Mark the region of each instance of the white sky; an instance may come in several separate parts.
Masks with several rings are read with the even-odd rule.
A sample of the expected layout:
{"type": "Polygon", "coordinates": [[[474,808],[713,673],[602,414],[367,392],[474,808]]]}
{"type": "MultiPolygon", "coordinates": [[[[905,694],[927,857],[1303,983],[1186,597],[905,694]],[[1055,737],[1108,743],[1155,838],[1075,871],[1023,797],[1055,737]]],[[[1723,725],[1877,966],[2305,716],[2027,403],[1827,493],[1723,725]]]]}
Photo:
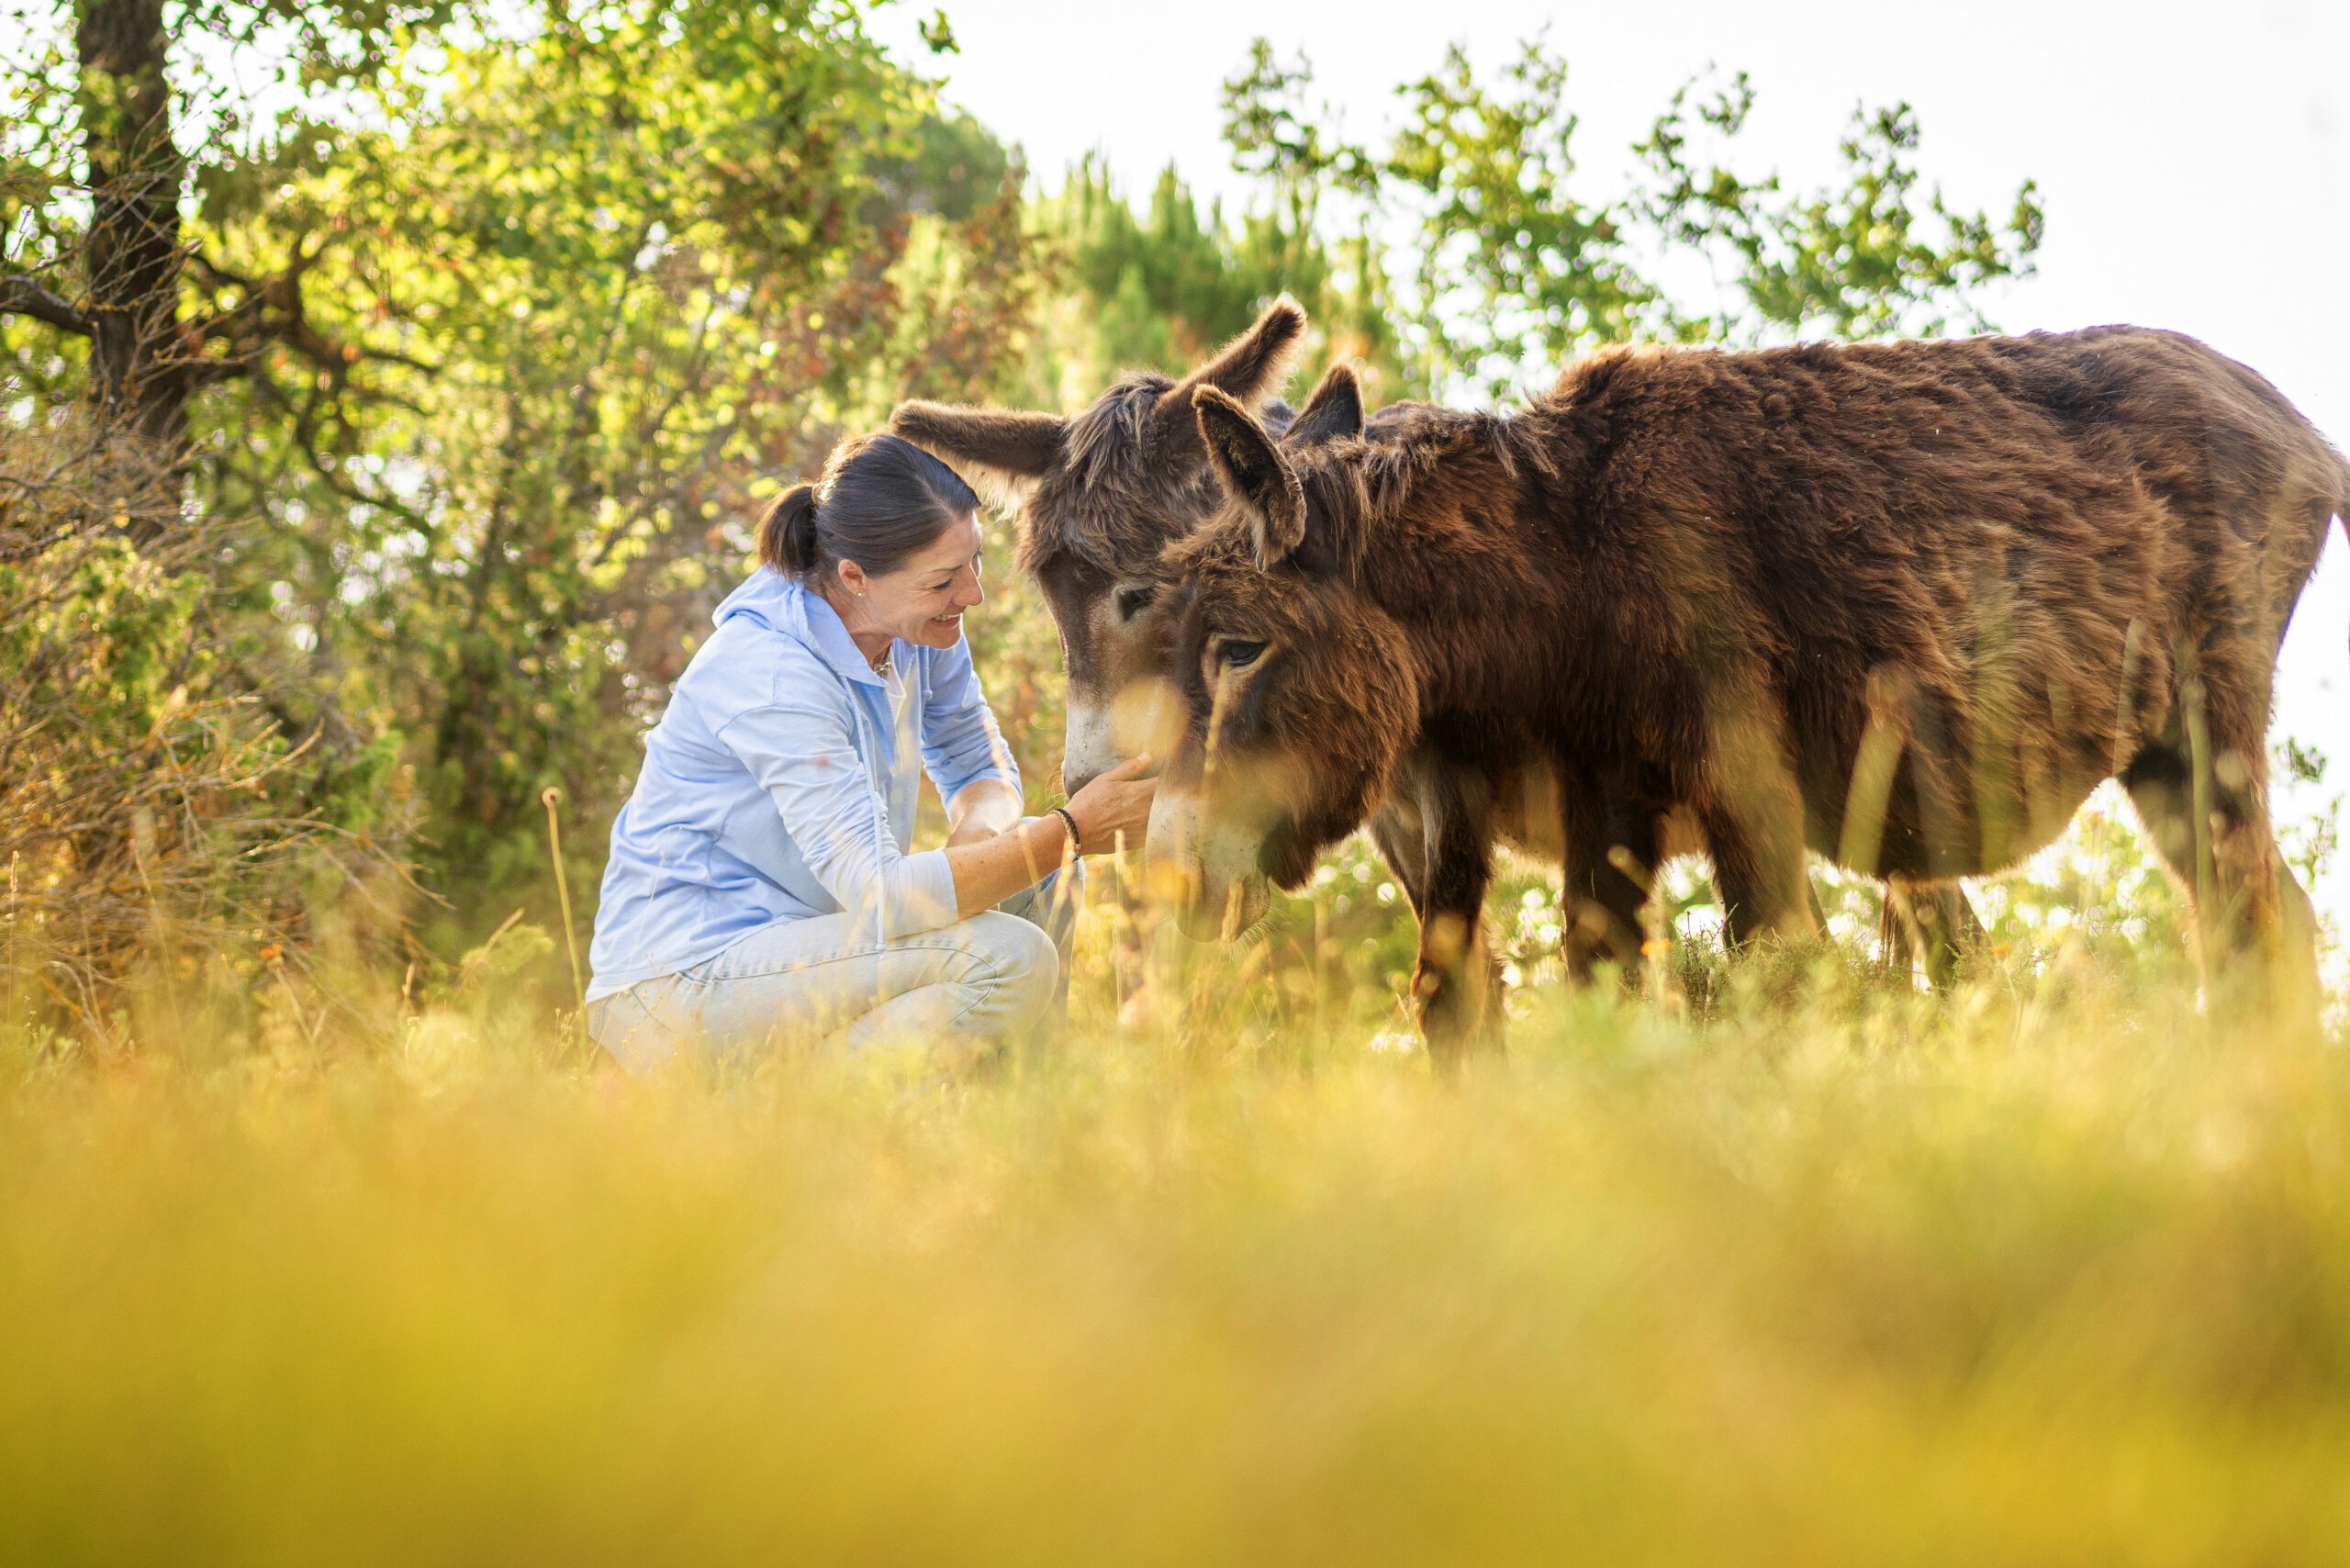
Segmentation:
{"type": "MultiPolygon", "coordinates": [[[[1171,160],[1197,190],[1237,198],[1247,191],[1220,142],[1219,87],[1262,33],[1285,59],[1303,47],[1351,136],[1372,140],[1394,120],[1394,86],[1437,68],[1448,42],[1462,42],[1486,74],[1539,30],[1567,60],[1587,200],[1619,190],[1630,146],[1681,83],[1711,65],[1751,73],[1760,99],[1740,142],[1748,174],[1775,168],[1801,189],[1836,173],[1836,143],[1855,104],[1912,103],[1924,133],[1919,162],[1957,206],[2005,215],[2022,178],[2038,181],[2049,219],[2037,276],[1990,297],[1993,319],[2010,330],[2125,321],[2187,330],[2265,374],[2340,446],[2350,447],[2350,7],[2283,0],[2237,6],[2003,0],[1966,6],[1788,0],[1779,4],[1540,5],[1516,0],[1456,0],[1450,4],[1078,4],[1066,0],[958,0],[946,7],[962,51],[944,61],[950,96],[1026,152],[1047,184],[1085,151],[1100,151],[1133,195],[1171,160]]],[[[2350,555],[2337,529],[2292,626],[2280,668],[2277,731],[2319,745],[2333,761],[2325,790],[2279,798],[2279,819],[2304,813],[2350,784],[2350,555]]],[[[901,2],[875,17],[875,29],[913,61],[930,60],[912,34],[921,8],[901,2]]],[[[2319,899],[2338,922],[2350,925],[2350,867],[2339,864],[2319,899]]]]}

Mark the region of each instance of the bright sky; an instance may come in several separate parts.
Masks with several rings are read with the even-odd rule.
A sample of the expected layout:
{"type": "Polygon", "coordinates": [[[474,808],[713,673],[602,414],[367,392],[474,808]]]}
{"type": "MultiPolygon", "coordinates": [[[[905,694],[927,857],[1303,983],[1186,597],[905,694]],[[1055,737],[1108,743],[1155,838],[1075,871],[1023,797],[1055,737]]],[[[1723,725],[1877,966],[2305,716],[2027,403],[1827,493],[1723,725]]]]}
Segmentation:
{"type": "MultiPolygon", "coordinates": [[[[1538,31],[1567,59],[1588,198],[1619,189],[1629,147],[1680,84],[1711,65],[1751,73],[1760,99],[1741,141],[1749,173],[1774,167],[1799,189],[1834,174],[1837,140],[1856,103],[1910,102],[1924,131],[1920,164],[1957,206],[2005,214],[2022,178],[2038,181],[2049,220],[2037,275],[1991,298],[1991,315],[2007,330],[2127,321],[2190,332],[2265,374],[2340,446],[2350,447],[2350,6],[2275,0],[2239,8],[2155,0],[2127,7],[2067,0],[1993,0],[1961,9],[1886,0],[1543,6],[1514,0],[1412,4],[1193,0],[1178,7],[1045,0],[958,0],[946,7],[962,51],[946,60],[949,95],[1026,152],[1048,184],[1082,153],[1099,150],[1132,193],[1171,159],[1195,188],[1237,198],[1247,191],[1220,142],[1219,87],[1262,33],[1285,59],[1302,47],[1352,136],[1371,140],[1393,121],[1395,85],[1433,70],[1457,40],[1487,74],[1538,31]]],[[[2305,813],[2350,785],[2350,552],[2337,530],[2291,628],[2280,669],[2277,731],[2316,745],[2332,759],[2326,788],[2278,799],[2280,820],[2305,813]]],[[[902,4],[879,14],[875,28],[912,60],[929,60],[912,34],[931,7],[902,4]]],[[[2350,868],[2341,857],[2319,902],[2350,929],[2350,868]]]]}

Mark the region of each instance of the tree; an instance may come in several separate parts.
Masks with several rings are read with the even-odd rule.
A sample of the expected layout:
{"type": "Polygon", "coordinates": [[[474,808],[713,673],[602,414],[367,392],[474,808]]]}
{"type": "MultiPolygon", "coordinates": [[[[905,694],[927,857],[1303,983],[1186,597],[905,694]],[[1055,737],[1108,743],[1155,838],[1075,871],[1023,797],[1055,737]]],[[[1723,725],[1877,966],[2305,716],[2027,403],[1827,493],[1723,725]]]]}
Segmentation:
{"type": "MultiPolygon", "coordinates": [[[[394,38],[448,19],[455,0],[336,0],[327,5],[209,0],[166,8],[162,0],[84,0],[73,8],[73,70],[66,72],[57,45],[15,63],[21,132],[8,150],[17,200],[0,272],[0,311],[84,341],[86,394],[104,426],[130,431],[175,454],[186,440],[188,399],[207,385],[251,374],[269,349],[285,349],[337,379],[369,353],[365,344],[325,337],[306,320],[302,283],[317,254],[297,248],[271,274],[249,276],[211,263],[185,230],[181,211],[196,185],[230,156],[226,133],[241,129],[252,144],[272,150],[293,118],[252,125],[249,105],[225,106],[174,88],[174,68],[199,39],[235,48],[271,34],[281,47],[280,83],[307,88],[355,82],[381,71],[394,38]],[[223,133],[197,159],[180,145],[179,135],[191,118],[223,133]]],[[[19,8],[27,39],[39,39],[41,17],[19,8]]]]}
{"type": "MultiPolygon", "coordinates": [[[[172,562],[173,592],[197,595],[203,658],[188,711],[218,697],[266,716],[293,767],[270,812],[364,809],[352,791],[406,794],[419,813],[413,852],[458,916],[534,886],[544,871],[538,790],[564,786],[583,851],[635,770],[633,741],[724,588],[739,577],[762,497],[810,471],[839,432],[877,423],[901,395],[985,396],[1016,365],[1040,270],[1022,220],[1019,171],[981,127],[934,112],[929,85],[880,54],[850,0],[742,6],[643,1],[490,17],[461,48],[431,28],[451,7],[145,11],[139,70],[162,82],[198,26],[257,50],[271,26],[295,26],[290,106],[268,118],[201,78],[125,118],[97,117],[64,31],[32,43],[2,90],[34,112],[0,134],[11,316],[3,323],[10,418],[46,431],[87,407],[99,425],[166,452],[162,491],[121,515],[141,554],[172,562]],[[59,127],[133,125],[152,176],[144,185],[60,152],[59,127]],[[95,346],[126,292],[145,325],[118,376],[95,346]],[[145,228],[116,221],[94,196],[125,187],[150,204],[145,228]],[[123,232],[161,243],[140,274],[107,245],[123,232]]],[[[68,689],[78,701],[133,689],[97,673],[68,689]]],[[[92,714],[91,735],[128,734],[136,716],[92,714]]]]}
{"type": "Polygon", "coordinates": [[[1319,338],[1317,348],[1362,360],[1372,373],[1394,372],[1389,306],[1378,250],[1360,236],[1325,237],[1309,204],[1248,212],[1235,223],[1215,202],[1203,208],[1172,166],[1161,172],[1142,211],[1127,204],[1102,166],[1090,159],[1070,171],[1059,191],[1037,203],[1036,220],[1046,241],[1066,261],[1067,293],[1047,307],[1059,314],[1046,329],[1047,362],[1037,366],[1040,401],[1067,406],[1089,400],[1119,371],[1132,367],[1180,373],[1246,325],[1272,299],[1285,294],[1305,306],[1319,338]]]}
{"type": "Polygon", "coordinates": [[[1398,87],[1405,119],[1382,151],[1354,145],[1327,127],[1328,107],[1309,108],[1310,62],[1280,65],[1260,39],[1245,70],[1225,83],[1226,136],[1237,168],[1265,180],[1273,209],[1311,218],[1333,192],[1352,199],[1362,242],[1371,243],[1371,213],[1383,214],[1414,286],[1396,312],[1415,386],[1438,392],[1457,384],[1499,397],[1520,384],[1546,382],[1568,356],[1600,343],[1635,340],[1756,342],[1799,335],[1875,336],[1987,325],[1979,299],[1986,286],[2028,273],[2043,226],[2033,186],[2024,185],[2007,225],[1949,208],[1937,192],[1916,212],[1918,124],[1907,106],[1856,114],[1854,132],[1841,145],[1848,174],[1843,186],[1790,197],[1774,176],[1742,180],[1725,162],[1754,100],[1745,77],[1703,96],[1696,82],[1678,92],[1636,151],[1647,183],[1603,200],[1579,189],[1566,62],[1538,41],[1527,43],[1489,85],[1457,46],[1438,71],[1398,87]],[[1737,304],[1694,309],[1655,281],[1669,253],[1700,252],[1729,276],[1737,304]],[[1717,159],[1699,169],[1689,158],[1701,129],[1717,159]]]}
{"type": "Polygon", "coordinates": [[[1451,372],[1479,376],[1496,392],[1522,367],[1551,368],[1576,348],[1648,334],[1675,335],[1661,293],[1634,267],[1620,212],[1613,204],[1592,204],[1572,193],[1574,118],[1564,106],[1566,62],[1530,42],[1504,71],[1501,92],[1479,84],[1464,51],[1452,46],[1442,69],[1402,88],[1409,117],[1380,164],[1382,179],[1418,198],[1416,321],[1429,357],[1428,380],[1436,384],[1451,372]]]}
{"type": "Polygon", "coordinates": [[[1845,186],[1787,200],[1775,175],[1750,182],[1718,162],[1700,170],[1688,161],[1692,136],[1705,134],[1724,151],[1743,126],[1755,97],[1743,73],[1695,99],[1696,130],[1688,120],[1699,81],[1684,84],[1636,150],[1658,183],[1639,198],[1640,212],[1673,242],[1726,257],[1744,308],[1724,308],[1703,323],[1713,336],[1754,338],[1774,333],[1853,339],[1988,329],[1980,291],[1997,282],[2028,274],[2045,227],[2033,182],[2021,185],[2007,224],[1998,228],[1984,214],[1953,212],[1935,189],[1926,203],[1940,237],[1928,237],[1911,197],[1919,172],[1904,159],[1919,146],[1920,131],[1909,105],[1854,109],[1851,130],[1838,147],[1848,174],[1845,186]]]}

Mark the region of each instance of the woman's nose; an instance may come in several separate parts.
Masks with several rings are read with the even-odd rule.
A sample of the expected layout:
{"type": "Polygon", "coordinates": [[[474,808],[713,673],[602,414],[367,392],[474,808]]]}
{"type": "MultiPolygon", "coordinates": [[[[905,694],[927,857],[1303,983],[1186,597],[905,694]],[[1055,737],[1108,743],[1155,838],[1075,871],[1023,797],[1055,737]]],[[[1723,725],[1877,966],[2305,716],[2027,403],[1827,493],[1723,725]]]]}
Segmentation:
{"type": "Polygon", "coordinates": [[[972,573],[963,591],[957,595],[955,601],[958,610],[967,610],[977,606],[984,601],[984,590],[978,574],[972,573]]]}

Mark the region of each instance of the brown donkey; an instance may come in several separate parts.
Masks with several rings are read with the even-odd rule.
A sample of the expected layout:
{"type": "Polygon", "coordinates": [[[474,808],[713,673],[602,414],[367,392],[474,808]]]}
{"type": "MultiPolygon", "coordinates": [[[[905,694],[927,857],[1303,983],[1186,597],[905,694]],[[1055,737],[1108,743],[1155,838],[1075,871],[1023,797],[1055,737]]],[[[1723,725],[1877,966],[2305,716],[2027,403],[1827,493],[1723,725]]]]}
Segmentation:
{"type": "MultiPolygon", "coordinates": [[[[1182,734],[1181,698],[1159,677],[1165,630],[1151,569],[1162,548],[1215,515],[1226,497],[1200,437],[1192,394],[1203,386],[1259,411],[1265,427],[1304,446],[1348,436],[1377,439],[1415,427],[1425,405],[1396,405],[1366,422],[1351,380],[1297,416],[1270,395],[1285,380],[1307,319],[1292,302],[1279,301],[1210,360],[1181,380],[1146,373],[1127,375],[1075,417],[908,401],[893,413],[891,429],[947,462],[991,500],[1024,511],[1017,563],[1038,581],[1061,636],[1069,685],[1063,786],[1071,791],[1126,757],[1149,749],[1165,757],[1182,734]]],[[[1490,858],[1490,836],[1556,859],[1555,784],[1539,766],[1463,777],[1441,754],[1422,747],[1401,768],[1396,796],[1371,821],[1372,836],[1419,913],[1429,881],[1447,882],[1458,813],[1449,803],[1464,793],[1497,803],[1479,812],[1477,860],[1490,858]]]]}
{"type": "MultiPolygon", "coordinates": [[[[1595,354],[1519,415],[1423,411],[1388,438],[1288,444],[1213,389],[1196,393],[1202,438],[1233,498],[1220,520],[1169,547],[1158,568],[1169,680],[1183,691],[1189,726],[1161,788],[1149,853],[1187,892],[1186,922],[1203,931],[1261,911],[1267,878],[1291,886],[1393,790],[1407,756],[1430,751],[1493,777],[1534,763],[1557,776],[1567,886],[1576,896],[1659,860],[1665,823],[1690,821],[1709,845],[1734,937],[1810,931],[1805,847],[1862,870],[1934,882],[2005,868],[2056,836],[2098,780],[2121,777],[2164,857],[2194,894],[2207,948],[2281,956],[2311,928],[2305,897],[2278,862],[2267,823],[2265,734],[2276,649],[2332,516],[2350,506],[2350,467],[2264,379],[2177,335],[2112,327],[2069,334],[1730,353],[1644,348],[1595,354]]],[[[1476,948],[1483,867],[1464,852],[1457,887],[1427,890],[1435,913],[1460,920],[1458,951],[1438,951],[1423,983],[1431,1047],[1446,1053],[1465,1036],[1487,959],[1476,948]]],[[[1471,790],[1449,833],[1472,842],[1482,801],[1471,790]]]]}
{"type": "MultiPolygon", "coordinates": [[[[1281,300],[1214,356],[1180,381],[1153,374],[1130,374],[1075,417],[908,401],[892,415],[891,429],[942,458],[996,502],[1023,509],[1018,564],[1037,580],[1061,635],[1069,680],[1063,783],[1071,791],[1126,757],[1151,749],[1165,756],[1182,734],[1181,699],[1159,678],[1165,629],[1151,568],[1163,546],[1194,530],[1225,505],[1225,493],[1201,439],[1192,396],[1203,386],[1259,410],[1266,427],[1303,444],[1367,432],[1354,387],[1296,416],[1270,395],[1285,380],[1306,320],[1302,309],[1281,300]]],[[[1424,826],[1452,791],[1443,761],[1425,753],[1415,757],[1405,792],[1373,822],[1373,835],[1417,910],[1427,878],[1424,826]]],[[[1493,828],[1513,842],[1539,844],[1556,835],[1548,778],[1513,776],[1476,786],[1499,790],[1506,803],[1536,801],[1533,812],[1504,812],[1493,828]]],[[[1373,440],[1410,426],[1420,406],[1402,405],[1370,421],[1373,440]]]]}
{"type": "MultiPolygon", "coordinates": [[[[1076,417],[908,401],[893,414],[892,430],[939,455],[994,500],[1024,510],[1018,564],[1037,579],[1062,638],[1069,684],[1063,785],[1072,791],[1128,756],[1153,748],[1164,756],[1181,734],[1181,702],[1158,678],[1165,628],[1151,568],[1161,548],[1212,517],[1225,499],[1201,439],[1191,396],[1203,386],[1259,409],[1265,425],[1302,446],[1346,437],[1399,438],[1438,411],[1420,403],[1390,406],[1366,422],[1351,379],[1331,384],[1299,420],[1270,394],[1285,380],[1306,320],[1293,303],[1279,301],[1210,360],[1180,380],[1146,373],[1127,375],[1076,417]]],[[[1431,931],[1427,889],[1449,890],[1489,860],[1492,839],[1550,860],[1561,857],[1556,780],[1537,759],[1491,768],[1423,745],[1403,760],[1393,796],[1371,821],[1371,835],[1438,947],[1458,946],[1458,895],[1440,891],[1431,931]]],[[[1636,956],[1640,890],[1610,866],[1600,867],[1583,935],[1571,945],[1584,973],[1586,952],[1636,956]]],[[[1969,912],[1952,886],[1924,899],[1904,935],[1936,979],[1945,978],[1969,912]]],[[[1611,821],[1628,808],[1621,801],[1599,803],[1611,821]]],[[[1479,1005],[1479,1017],[1498,1022],[1497,1010],[1479,1005]]]]}

